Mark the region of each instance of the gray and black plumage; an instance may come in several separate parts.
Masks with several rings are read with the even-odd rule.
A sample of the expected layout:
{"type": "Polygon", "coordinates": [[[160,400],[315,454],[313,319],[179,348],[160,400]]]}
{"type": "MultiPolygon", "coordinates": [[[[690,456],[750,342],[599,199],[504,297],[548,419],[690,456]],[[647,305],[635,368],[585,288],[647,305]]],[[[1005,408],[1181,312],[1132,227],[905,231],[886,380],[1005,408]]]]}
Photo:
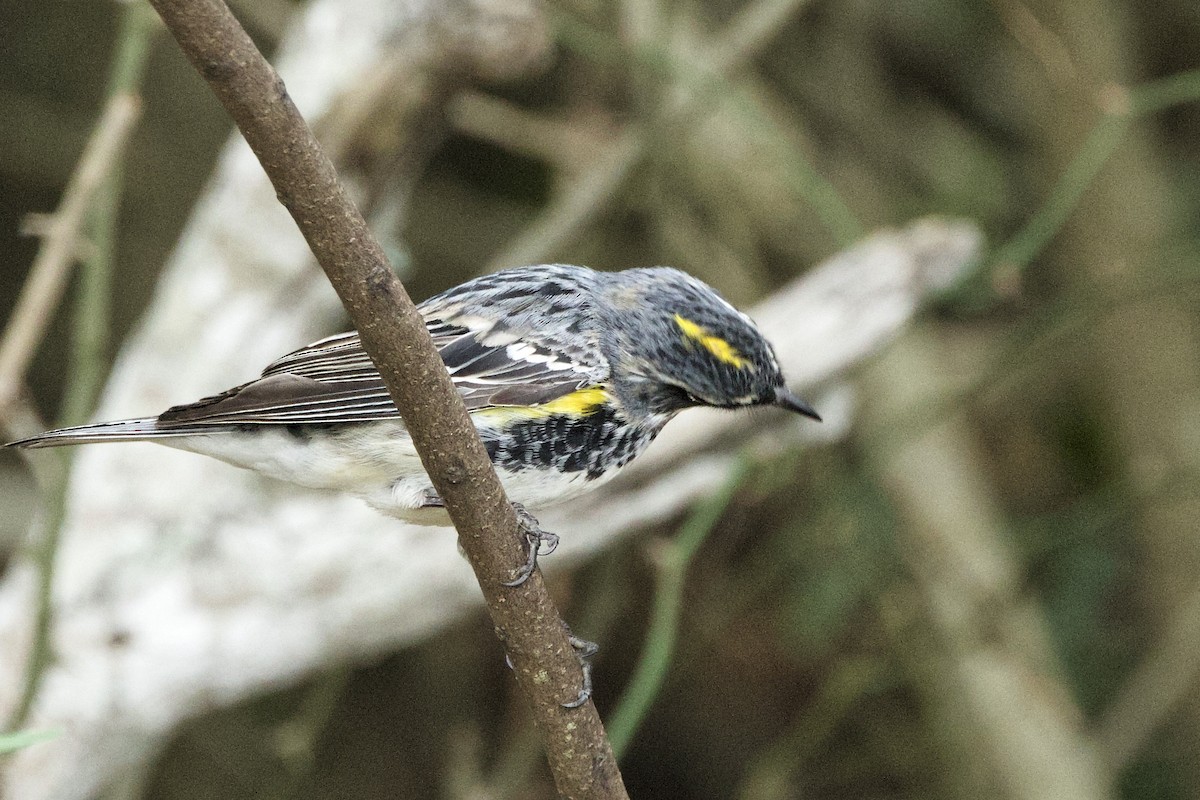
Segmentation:
{"type": "MultiPolygon", "coordinates": [[[[641,452],[676,413],[693,405],[735,408],[772,404],[818,419],[816,411],[788,391],[774,353],[753,323],[704,283],[680,271],[661,267],[603,273],[579,266],[547,265],[506,270],[474,279],[423,302],[419,309],[512,501],[534,508],[565,500],[609,479],[641,452]]],[[[442,522],[446,519],[397,411],[355,332],[329,337],[278,359],[254,380],[208,398],[171,408],[156,417],[85,425],[47,432],[12,444],[31,448],[108,441],[151,441],[202,454],[304,486],[339,490],[358,495],[384,513],[418,522],[442,522]]]]}

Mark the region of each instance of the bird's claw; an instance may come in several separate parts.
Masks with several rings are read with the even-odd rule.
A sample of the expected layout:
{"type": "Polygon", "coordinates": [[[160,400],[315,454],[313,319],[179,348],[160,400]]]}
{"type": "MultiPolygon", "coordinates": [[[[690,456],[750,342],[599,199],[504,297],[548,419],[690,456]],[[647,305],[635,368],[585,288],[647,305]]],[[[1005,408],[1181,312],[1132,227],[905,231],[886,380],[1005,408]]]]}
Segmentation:
{"type": "Polygon", "coordinates": [[[582,684],[578,696],[573,700],[561,704],[563,708],[573,709],[584,705],[591,697],[593,688],[592,683],[592,665],[589,659],[598,652],[599,647],[596,643],[585,640],[568,632],[570,643],[576,653],[579,660],[582,672],[582,684]]]}
{"type": "MultiPolygon", "coordinates": [[[[582,675],[582,682],[580,691],[575,699],[560,704],[563,708],[572,709],[582,706],[591,698],[593,690],[592,675],[592,664],[588,660],[598,652],[599,646],[595,643],[588,641],[569,633],[569,641],[576,653],[580,663],[582,675]]],[[[509,669],[515,669],[511,654],[505,653],[505,662],[509,669]]]]}
{"type": "MultiPolygon", "coordinates": [[[[575,652],[579,661],[582,674],[580,691],[575,699],[560,704],[563,708],[572,709],[582,706],[591,698],[593,690],[592,673],[593,668],[589,659],[595,655],[600,648],[597,644],[576,636],[567,629],[568,641],[575,652]]],[[[511,653],[505,652],[504,659],[506,666],[511,670],[516,668],[511,653]]]]}
{"type": "Polygon", "coordinates": [[[536,519],[520,503],[513,503],[513,507],[517,517],[519,525],[528,542],[528,553],[526,562],[519,568],[514,579],[503,583],[503,585],[512,588],[522,585],[529,579],[537,565],[538,555],[549,555],[557,548],[559,541],[558,535],[543,530],[536,519]]]}

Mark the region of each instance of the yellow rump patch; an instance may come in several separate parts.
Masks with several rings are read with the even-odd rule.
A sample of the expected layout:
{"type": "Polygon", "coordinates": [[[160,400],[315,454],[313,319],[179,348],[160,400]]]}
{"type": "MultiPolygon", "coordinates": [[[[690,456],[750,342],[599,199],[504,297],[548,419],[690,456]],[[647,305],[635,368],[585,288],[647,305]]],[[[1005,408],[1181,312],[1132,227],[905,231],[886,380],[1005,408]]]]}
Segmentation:
{"type": "Polygon", "coordinates": [[[673,318],[680,329],[686,337],[698,343],[719,361],[729,364],[738,369],[742,369],[748,366],[746,359],[727,341],[710,333],[704,327],[676,313],[673,318]]]}
{"type": "Polygon", "coordinates": [[[590,387],[574,391],[543,404],[532,406],[499,406],[483,409],[475,413],[500,423],[543,418],[553,415],[586,416],[596,412],[609,398],[607,391],[600,387],[590,387]]]}

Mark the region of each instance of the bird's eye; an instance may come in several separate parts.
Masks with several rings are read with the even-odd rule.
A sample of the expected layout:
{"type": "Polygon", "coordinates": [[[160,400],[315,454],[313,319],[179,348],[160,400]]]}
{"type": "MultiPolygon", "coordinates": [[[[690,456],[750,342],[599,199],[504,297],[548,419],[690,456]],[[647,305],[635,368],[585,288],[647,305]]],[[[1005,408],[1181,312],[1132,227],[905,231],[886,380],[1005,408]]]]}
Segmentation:
{"type": "Polygon", "coordinates": [[[679,410],[698,405],[702,405],[704,403],[683,388],[669,384],[664,384],[660,386],[661,397],[661,401],[664,407],[673,410],[679,410]]]}

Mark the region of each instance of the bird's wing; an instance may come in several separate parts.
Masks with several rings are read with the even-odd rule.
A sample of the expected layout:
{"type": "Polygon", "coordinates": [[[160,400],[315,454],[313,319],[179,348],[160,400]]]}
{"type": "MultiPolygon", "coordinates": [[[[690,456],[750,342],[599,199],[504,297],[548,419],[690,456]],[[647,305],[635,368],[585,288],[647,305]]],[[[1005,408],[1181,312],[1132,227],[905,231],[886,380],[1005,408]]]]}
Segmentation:
{"type": "MultiPolygon", "coordinates": [[[[376,421],[399,417],[376,368],[363,349],[357,332],[331,336],[280,358],[266,368],[259,379],[200,401],[166,410],[158,419],[159,428],[253,424],[329,424],[376,421]]],[[[533,343],[509,330],[499,335],[493,323],[482,324],[476,317],[456,321],[450,313],[441,314],[446,320],[426,313],[426,325],[469,411],[494,406],[542,404],[593,384],[608,371],[602,363],[584,363],[559,351],[553,341],[533,343]]]]}

